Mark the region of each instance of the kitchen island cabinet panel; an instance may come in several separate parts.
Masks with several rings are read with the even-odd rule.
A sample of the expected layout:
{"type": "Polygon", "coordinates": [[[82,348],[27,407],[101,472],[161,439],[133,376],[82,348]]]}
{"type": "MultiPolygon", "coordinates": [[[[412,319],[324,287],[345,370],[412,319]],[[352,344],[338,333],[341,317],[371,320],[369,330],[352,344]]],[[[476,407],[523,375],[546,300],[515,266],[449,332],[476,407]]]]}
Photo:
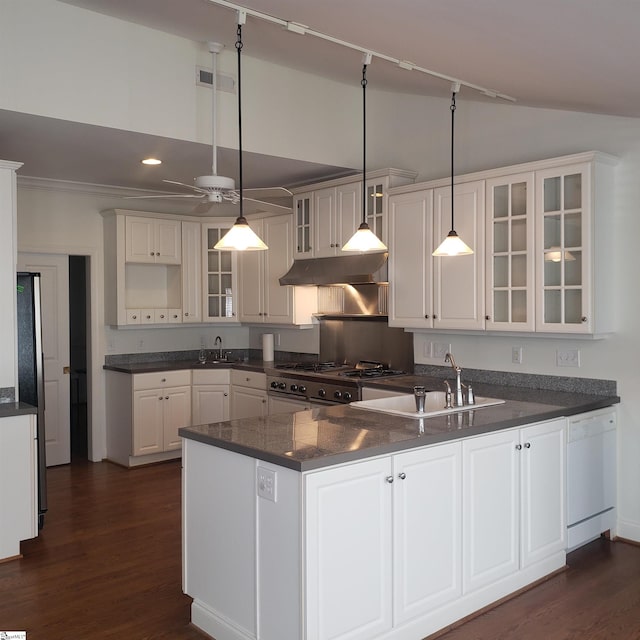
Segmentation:
{"type": "Polygon", "coordinates": [[[391,523],[392,486],[391,464],[389,458],[373,460],[309,475],[306,480],[306,614],[307,640],[367,640],[389,630],[392,625],[391,589],[392,581],[391,552],[392,548],[391,523]]]}

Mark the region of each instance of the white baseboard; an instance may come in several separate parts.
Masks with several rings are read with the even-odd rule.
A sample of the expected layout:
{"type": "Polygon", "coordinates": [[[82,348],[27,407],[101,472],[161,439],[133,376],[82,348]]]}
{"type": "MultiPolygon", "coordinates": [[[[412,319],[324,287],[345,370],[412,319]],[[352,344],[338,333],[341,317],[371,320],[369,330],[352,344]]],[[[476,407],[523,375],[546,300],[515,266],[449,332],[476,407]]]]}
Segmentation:
{"type": "Polygon", "coordinates": [[[640,523],[628,521],[622,519],[618,519],[617,526],[617,536],[634,542],[640,543],[640,523]]]}

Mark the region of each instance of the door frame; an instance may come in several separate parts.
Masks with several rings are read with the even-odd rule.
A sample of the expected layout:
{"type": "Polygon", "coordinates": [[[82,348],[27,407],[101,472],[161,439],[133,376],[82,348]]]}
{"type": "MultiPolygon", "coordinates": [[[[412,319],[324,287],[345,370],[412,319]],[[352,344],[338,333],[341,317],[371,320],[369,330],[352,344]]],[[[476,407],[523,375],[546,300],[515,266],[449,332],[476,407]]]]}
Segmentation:
{"type": "Polygon", "coordinates": [[[87,260],[87,290],[88,294],[87,305],[87,417],[88,459],[93,462],[98,462],[106,458],[106,410],[104,394],[105,378],[102,364],[105,356],[101,338],[105,327],[100,321],[104,316],[104,302],[100,292],[104,291],[104,275],[102,253],[96,247],[65,245],[67,246],[18,245],[17,252],[23,253],[85,256],[87,260]]]}

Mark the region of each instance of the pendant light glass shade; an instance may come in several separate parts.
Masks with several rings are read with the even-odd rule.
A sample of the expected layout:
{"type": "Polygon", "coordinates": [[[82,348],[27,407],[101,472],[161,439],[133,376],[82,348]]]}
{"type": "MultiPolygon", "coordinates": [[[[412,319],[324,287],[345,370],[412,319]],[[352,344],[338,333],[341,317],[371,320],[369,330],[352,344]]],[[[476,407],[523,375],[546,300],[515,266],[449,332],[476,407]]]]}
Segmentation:
{"type": "Polygon", "coordinates": [[[382,251],[386,251],[387,249],[386,245],[373,233],[366,222],[363,222],[355,233],[342,248],[342,251],[349,252],[359,252],[382,251]]]}
{"type": "Polygon", "coordinates": [[[238,97],[238,120],[239,156],[239,215],[231,229],[214,245],[214,250],[227,250],[248,251],[267,250],[267,246],[249,226],[243,212],[243,166],[242,143],[242,114],[241,91],[241,64],[242,36],[242,25],[240,21],[247,17],[239,12],[238,16],[237,39],[236,43],[238,79],[237,85],[238,97]]]}
{"type": "Polygon", "coordinates": [[[268,247],[250,227],[245,218],[239,216],[229,231],[218,241],[214,247],[215,250],[232,250],[247,251],[266,250],[268,247]]]}
{"type": "Polygon", "coordinates": [[[454,230],[451,230],[445,239],[432,254],[434,256],[451,256],[470,255],[474,253],[472,249],[466,245],[454,230]]]}
{"type": "Polygon", "coordinates": [[[454,116],[456,108],[455,97],[460,85],[454,84],[453,89],[450,109],[451,111],[451,229],[447,236],[432,254],[434,257],[470,255],[474,253],[472,249],[460,238],[455,230],[454,221],[454,116]]]}
{"type": "Polygon", "coordinates": [[[365,54],[363,67],[361,84],[363,91],[363,163],[362,190],[362,222],[357,230],[354,234],[345,244],[341,250],[345,252],[378,252],[387,251],[387,247],[372,231],[366,221],[366,212],[367,208],[366,195],[366,87],[367,83],[366,76],[366,69],[371,60],[371,54],[365,54]]]}

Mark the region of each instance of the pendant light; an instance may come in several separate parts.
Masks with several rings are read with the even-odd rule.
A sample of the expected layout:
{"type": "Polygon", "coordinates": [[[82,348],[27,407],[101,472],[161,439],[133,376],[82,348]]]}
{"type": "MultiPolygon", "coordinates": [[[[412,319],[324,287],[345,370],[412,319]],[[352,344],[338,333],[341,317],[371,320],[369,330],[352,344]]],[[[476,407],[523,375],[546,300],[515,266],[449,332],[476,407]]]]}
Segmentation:
{"type": "Polygon", "coordinates": [[[473,250],[464,243],[455,230],[454,221],[454,116],[456,108],[456,104],[455,97],[460,88],[459,83],[454,83],[452,89],[452,96],[450,108],[451,114],[451,229],[447,236],[433,253],[432,256],[457,256],[473,254],[473,250]]]}
{"type": "Polygon", "coordinates": [[[387,247],[372,231],[366,221],[367,206],[366,187],[366,87],[367,83],[366,72],[368,64],[370,64],[372,56],[369,52],[364,54],[361,85],[363,90],[363,172],[362,182],[362,221],[358,229],[354,234],[342,248],[343,252],[379,252],[386,251],[387,247]]]}
{"type": "Polygon", "coordinates": [[[243,168],[242,145],[242,117],[241,94],[241,64],[242,36],[242,26],[246,21],[246,13],[239,10],[238,15],[237,40],[235,45],[237,51],[238,89],[238,136],[239,150],[238,154],[239,160],[239,215],[232,227],[213,247],[217,250],[231,250],[246,251],[267,250],[267,246],[250,227],[243,213],[243,168]]]}

